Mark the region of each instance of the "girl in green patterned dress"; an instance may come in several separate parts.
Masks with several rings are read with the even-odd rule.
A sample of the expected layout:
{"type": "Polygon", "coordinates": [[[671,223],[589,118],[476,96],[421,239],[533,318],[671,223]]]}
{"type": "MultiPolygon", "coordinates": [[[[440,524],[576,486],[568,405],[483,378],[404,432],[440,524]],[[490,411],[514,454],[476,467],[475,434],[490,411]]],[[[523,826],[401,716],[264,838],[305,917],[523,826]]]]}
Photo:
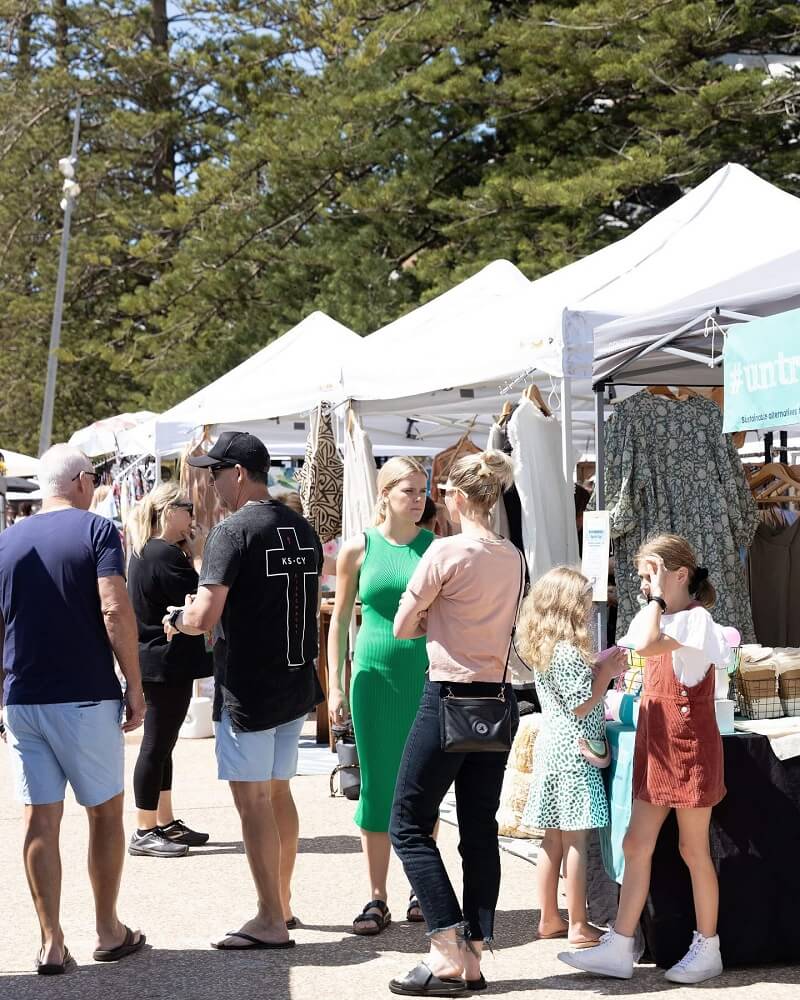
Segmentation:
{"type": "MultiPolygon", "coordinates": [[[[361,831],[362,846],[367,860],[371,894],[368,902],[352,924],[355,934],[376,935],[389,925],[391,917],[387,904],[387,878],[391,847],[388,834],[389,820],[397,775],[407,736],[416,716],[428,666],[425,639],[395,640],[392,629],[399,601],[421,557],[435,537],[418,526],[426,501],[427,477],[421,465],[413,458],[395,457],[382,466],[378,478],[378,506],[375,526],[344,544],[338,557],[336,595],[328,642],[329,682],[328,708],[333,723],[341,723],[351,709],[360,765],[361,789],[355,820],[361,831]],[[362,600],[362,623],[356,644],[349,702],[340,677],[346,657],[347,636],[356,595],[362,600]]],[[[418,901],[412,895],[406,917],[419,922],[422,918],[418,901]]]]}
{"type": "Polygon", "coordinates": [[[597,658],[592,656],[588,625],[592,604],[591,584],[578,571],[560,566],[541,577],[524,603],[517,641],[522,655],[534,669],[537,692],[542,706],[543,720],[534,747],[534,763],[530,792],[521,822],[527,827],[545,830],[537,867],[537,884],[540,908],[539,939],[566,938],[578,948],[595,945],[603,933],[588,922],[586,903],[587,830],[604,827],[610,820],[601,771],[584,758],[577,749],[579,738],[602,739],[605,734],[603,698],[613,676],[626,668],[626,653],[616,647],[597,658]],[[558,908],[558,886],[562,860],[566,860],[566,888],[569,922],[563,921],[558,908]]]}

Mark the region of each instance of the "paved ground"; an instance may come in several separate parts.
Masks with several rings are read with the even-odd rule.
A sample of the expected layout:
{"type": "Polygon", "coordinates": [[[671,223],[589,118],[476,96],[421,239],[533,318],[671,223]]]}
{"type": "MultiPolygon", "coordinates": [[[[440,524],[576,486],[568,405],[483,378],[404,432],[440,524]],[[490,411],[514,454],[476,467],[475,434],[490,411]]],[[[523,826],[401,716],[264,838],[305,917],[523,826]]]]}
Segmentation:
{"type": "MultiPolygon", "coordinates": [[[[79,963],[79,971],[50,981],[30,973],[37,946],[37,931],[19,856],[21,833],[20,810],[10,797],[6,752],[0,748],[0,1000],[27,1000],[31,997],[82,1000],[111,997],[121,1000],[284,1000],[371,1000],[390,996],[386,984],[392,976],[409,970],[425,947],[421,929],[403,921],[407,888],[398,863],[392,869],[390,902],[398,922],[377,939],[355,938],[349,931],[350,922],[365,900],[365,881],[359,843],[352,821],[353,803],[329,799],[327,778],[319,773],[298,777],[293,784],[301,815],[301,848],[295,886],[295,911],[304,924],[295,934],[297,949],[275,955],[218,953],[208,949],[209,940],[236,926],[253,911],[253,894],[229,791],[215,779],[212,741],[180,741],[176,755],[176,795],[180,816],[194,827],[212,832],[212,843],[177,861],[127,858],[121,898],[121,917],[147,932],[149,947],[141,954],[112,967],[92,963],[91,898],[85,871],[86,821],[73,799],[67,802],[62,838],[64,866],[63,921],[68,945],[79,963]]],[[[505,853],[497,932],[499,951],[484,962],[490,996],[572,1000],[587,995],[641,997],[666,990],[678,1000],[691,996],[691,990],[669,986],[654,967],[641,967],[631,982],[601,981],[572,972],[557,961],[558,942],[531,943],[535,921],[534,868],[529,862],[505,853]]],[[[732,971],[707,986],[711,992],[727,991],[738,1000],[795,1000],[800,994],[800,967],[775,967],[732,971]]],[[[457,874],[456,830],[444,824],[441,841],[451,871],[457,874]]],[[[326,760],[311,756],[306,770],[324,771],[326,760]]],[[[135,739],[130,741],[127,763],[129,774],[136,756],[135,739]]],[[[130,799],[125,821],[129,832],[135,822],[130,799]]]]}

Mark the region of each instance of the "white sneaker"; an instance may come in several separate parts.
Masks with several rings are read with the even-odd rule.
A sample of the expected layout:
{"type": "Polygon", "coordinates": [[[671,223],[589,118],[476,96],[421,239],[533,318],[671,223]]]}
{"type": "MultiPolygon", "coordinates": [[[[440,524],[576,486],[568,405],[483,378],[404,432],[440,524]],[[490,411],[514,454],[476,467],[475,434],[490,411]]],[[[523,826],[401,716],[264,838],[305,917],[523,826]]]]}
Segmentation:
{"type": "Polygon", "coordinates": [[[723,971],[718,935],[708,939],[695,930],[690,948],[684,957],[665,973],[665,978],[671,982],[683,984],[696,984],[721,975],[723,971]]]}
{"type": "Polygon", "coordinates": [[[581,951],[559,953],[558,959],[573,968],[590,973],[621,979],[632,979],[634,963],[634,938],[622,936],[612,929],[602,936],[597,946],[581,951]]]}

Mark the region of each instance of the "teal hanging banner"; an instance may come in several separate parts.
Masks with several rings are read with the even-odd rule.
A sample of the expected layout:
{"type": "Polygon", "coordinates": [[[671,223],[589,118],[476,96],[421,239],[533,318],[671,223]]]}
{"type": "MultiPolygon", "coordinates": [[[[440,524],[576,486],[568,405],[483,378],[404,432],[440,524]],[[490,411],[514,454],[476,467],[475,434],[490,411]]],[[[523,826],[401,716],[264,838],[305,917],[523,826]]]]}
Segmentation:
{"type": "Polygon", "coordinates": [[[727,332],[724,355],[724,433],[775,428],[800,423],[800,309],[732,326],[727,332]]]}

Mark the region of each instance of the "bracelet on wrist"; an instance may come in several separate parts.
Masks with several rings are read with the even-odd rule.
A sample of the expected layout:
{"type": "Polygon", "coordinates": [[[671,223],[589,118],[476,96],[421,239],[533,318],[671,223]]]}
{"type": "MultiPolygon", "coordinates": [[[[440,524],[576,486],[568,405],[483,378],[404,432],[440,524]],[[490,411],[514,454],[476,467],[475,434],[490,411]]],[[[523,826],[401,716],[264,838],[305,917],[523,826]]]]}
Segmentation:
{"type": "Polygon", "coordinates": [[[662,613],[666,613],[667,609],[667,605],[665,600],[660,596],[654,595],[650,595],[648,599],[648,604],[652,603],[656,603],[661,609],[662,613]]]}

